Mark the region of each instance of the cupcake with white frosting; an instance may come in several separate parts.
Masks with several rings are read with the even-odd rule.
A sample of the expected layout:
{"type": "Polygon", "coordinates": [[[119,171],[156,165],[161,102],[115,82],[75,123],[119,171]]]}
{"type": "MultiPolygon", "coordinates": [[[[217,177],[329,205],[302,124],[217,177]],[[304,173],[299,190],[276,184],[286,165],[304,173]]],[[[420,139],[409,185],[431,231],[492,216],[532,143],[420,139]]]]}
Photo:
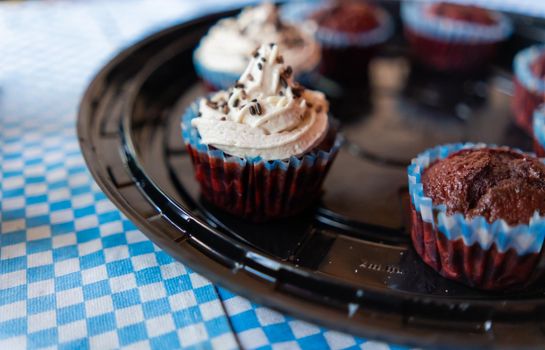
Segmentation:
{"type": "Polygon", "coordinates": [[[287,65],[278,45],[271,43],[262,45],[251,57],[249,64],[233,87],[216,93],[194,104],[187,110],[182,119],[183,137],[192,159],[197,179],[200,184],[203,197],[213,204],[233,214],[255,221],[261,221],[293,215],[314,203],[321,193],[321,185],[337,152],[341,142],[328,118],[328,102],[322,93],[305,89],[293,80],[293,68],[287,65]]]}
{"type": "Polygon", "coordinates": [[[209,30],[208,34],[203,38],[194,53],[194,64],[198,74],[212,90],[225,89],[232,85],[243,72],[249,63],[249,59],[261,44],[273,42],[277,43],[282,51],[286,62],[292,66],[294,73],[298,75],[310,72],[317,66],[320,60],[320,47],[314,39],[312,34],[293,24],[286,24],[280,18],[278,9],[274,4],[266,3],[243,10],[238,17],[228,18],[221,20],[209,30]]]}

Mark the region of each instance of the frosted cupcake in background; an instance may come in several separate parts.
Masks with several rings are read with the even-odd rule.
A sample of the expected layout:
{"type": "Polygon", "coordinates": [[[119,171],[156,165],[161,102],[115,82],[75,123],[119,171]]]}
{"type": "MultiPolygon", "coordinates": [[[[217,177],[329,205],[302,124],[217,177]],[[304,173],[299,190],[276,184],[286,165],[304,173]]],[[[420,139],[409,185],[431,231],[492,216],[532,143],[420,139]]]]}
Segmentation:
{"type": "Polygon", "coordinates": [[[539,105],[545,101],[545,45],[535,45],[518,52],[514,59],[513,64],[514,76],[513,80],[515,89],[512,106],[516,124],[530,134],[532,133],[532,120],[534,112],[539,105]]]}
{"type": "Polygon", "coordinates": [[[234,84],[248,65],[249,60],[261,44],[273,42],[278,44],[283,53],[284,59],[292,68],[296,76],[310,72],[320,63],[320,48],[312,35],[296,24],[285,24],[279,16],[278,8],[270,3],[265,3],[256,7],[248,8],[242,11],[238,17],[223,19],[213,26],[202,40],[194,53],[194,64],[197,72],[211,90],[225,89],[234,84]]]}
{"type": "Polygon", "coordinates": [[[402,2],[401,15],[404,25],[405,35],[411,47],[413,56],[427,66],[440,71],[468,71],[477,69],[494,57],[499,43],[508,38],[512,32],[512,25],[509,19],[500,13],[472,6],[444,3],[402,2]]]}
{"type": "Polygon", "coordinates": [[[183,137],[192,159],[196,176],[205,199],[225,211],[253,221],[263,221],[293,215],[312,205],[321,194],[321,185],[337,152],[341,142],[328,118],[328,103],[322,93],[305,89],[293,80],[294,71],[281,54],[279,46],[273,43],[263,45],[251,57],[249,64],[235,85],[227,90],[218,92],[194,105],[182,117],[183,137]]]}
{"type": "Polygon", "coordinates": [[[450,144],[429,149],[416,157],[408,169],[412,216],[411,235],[414,248],[426,263],[445,277],[482,289],[496,290],[527,285],[533,282],[543,274],[543,267],[540,258],[545,236],[545,165],[535,156],[505,147],[488,146],[481,144],[450,144]]]}

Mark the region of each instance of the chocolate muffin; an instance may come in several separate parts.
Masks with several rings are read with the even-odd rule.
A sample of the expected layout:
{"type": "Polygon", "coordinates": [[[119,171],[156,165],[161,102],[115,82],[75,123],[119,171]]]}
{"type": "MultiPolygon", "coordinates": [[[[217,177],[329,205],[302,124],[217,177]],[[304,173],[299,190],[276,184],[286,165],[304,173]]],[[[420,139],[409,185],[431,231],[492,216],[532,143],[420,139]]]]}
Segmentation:
{"type": "Polygon", "coordinates": [[[424,193],[432,199],[434,204],[445,204],[448,214],[462,213],[467,217],[483,216],[491,223],[499,219],[503,219],[510,225],[527,224],[536,211],[541,215],[545,214],[545,165],[536,158],[504,148],[484,148],[463,150],[453,154],[443,160],[437,161],[424,171],[422,178],[424,193]]]}
{"type": "Polygon", "coordinates": [[[413,159],[408,169],[409,191],[411,199],[411,239],[415,250],[425,263],[445,277],[480,289],[495,290],[524,287],[540,279],[545,271],[545,267],[540,262],[545,238],[545,166],[534,155],[503,147],[467,143],[442,145],[426,150],[413,159]]]}
{"type": "Polygon", "coordinates": [[[495,55],[499,44],[507,38],[512,33],[512,25],[510,20],[500,13],[473,6],[454,4],[442,2],[438,3],[407,1],[402,3],[401,12],[405,35],[410,45],[413,57],[419,62],[432,69],[444,72],[465,72],[478,70],[495,55]]]}
{"type": "Polygon", "coordinates": [[[380,25],[379,21],[377,17],[375,7],[369,4],[361,2],[340,2],[328,7],[323,8],[313,14],[311,18],[316,21],[319,25],[333,30],[351,33],[355,33],[372,30],[380,25]]]}
{"type": "Polygon", "coordinates": [[[442,3],[437,3],[430,6],[429,11],[432,14],[441,17],[459,21],[484,25],[493,25],[497,23],[490,11],[474,6],[448,3],[440,2],[442,3]]]}
{"type": "Polygon", "coordinates": [[[317,27],[316,36],[322,47],[322,59],[320,67],[322,74],[340,83],[345,87],[358,87],[367,85],[367,73],[368,63],[374,55],[377,48],[393,34],[393,22],[387,12],[379,7],[363,1],[344,0],[346,1],[330,1],[318,7],[308,15],[308,19],[316,23],[317,27]]]}

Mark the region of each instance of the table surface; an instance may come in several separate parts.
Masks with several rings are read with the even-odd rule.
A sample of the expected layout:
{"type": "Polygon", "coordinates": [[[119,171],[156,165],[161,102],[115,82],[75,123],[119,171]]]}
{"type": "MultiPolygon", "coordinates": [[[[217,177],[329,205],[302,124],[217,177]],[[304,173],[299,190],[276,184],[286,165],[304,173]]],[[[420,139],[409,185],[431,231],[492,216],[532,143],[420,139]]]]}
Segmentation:
{"type": "MultiPolygon", "coordinates": [[[[84,89],[98,69],[123,48],[150,33],[213,9],[219,10],[227,6],[220,0],[161,0],[117,1],[82,2],[22,2],[0,3],[0,349],[39,348],[84,349],[130,348],[143,349],[183,348],[246,349],[262,348],[287,349],[406,349],[402,347],[358,338],[292,318],[256,304],[215,285],[174,260],[153,244],[115,208],[93,181],[81,156],[75,130],[77,107],[84,89]]],[[[531,7],[532,13],[545,13],[545,8],[531,7]]],[[[524,4],[538,3],[533,1],[517,1],[524,4]]]]}

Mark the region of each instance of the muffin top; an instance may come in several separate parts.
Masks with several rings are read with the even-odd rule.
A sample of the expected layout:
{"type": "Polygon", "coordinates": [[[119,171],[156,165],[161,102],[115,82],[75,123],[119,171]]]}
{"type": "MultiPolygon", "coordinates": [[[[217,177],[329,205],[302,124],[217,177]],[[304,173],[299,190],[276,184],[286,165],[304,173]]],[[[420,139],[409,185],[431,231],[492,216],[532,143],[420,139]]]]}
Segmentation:
{"type": "Polygon", "coordinates": [[[336,1],[321,8],[310,16],[315,21],[321,26],[338,31],[352,33],[359,33],[371,30],[379,26],[380,22],[375,7],[367,3],[359,1],[336,1]]]}
{"type": "Polygon", "coordinates": [[[490,223],[498,219],[503,219],[510,225],[527,224],[536,211],[541,215],[545,214],[545,165],[536,158],[505,148],[483,148],[462,150],[450,155],[446,158],[435,162],[425,169],[422,175],[422,181],[425,195],[431,198],[434,205],[442,204],[446,206],[448,214],[461,213],[468,217],[483,216],[490,223]]]}
{"type": "Polygon", "coordinates": [[[282,50],[286,61],[291,65],[295,73],[312,70],[318,63],[320,59],[320,47],[313,37],[312,33],[305,31],[302,26],[285,23],[281,20],[278,7],[271,3],[264,3],[260,5],[243,10],[238,17],[228,18],[221,20],[209,30],[208,34],[202,40],[195,54],[200,63],[211,70],[241,74],[248,65],[251,53],[264,43],[276,42],[282,50]]]}
{"type": "Polygon", "coordinates": [[[429,10],[430,13],[436,16],[458,21],[484,25],[493,25],[497,22],[490,11],[475,6],[455,4],[449,3],[441,2],[430,5],[429,10]]]}
{"type": "Polygon", "coordinates": [[[540,78],[545,79],[545,51],[539,55],[530,65],[531,70],[534,75],[540,78]]]}
{"type": "Polygon", "coordinates": [[[251,55],[250,63],[236,84],[227,91],[220,91],[209,98],[201,100],[199,107],[199,117],[192,119],[192,125],[197,128],[201,137],[201,142],[219,149],[230,155],[241,157],[260,157],[266,160],[279,160],[301,155],[317,147],[326,136],[328,129],[328,103],[323,93],[305,89],[293,80],[293,69],[285,61],[279,50],[279,45],[271,43],[263,45],[251,55]]]}

